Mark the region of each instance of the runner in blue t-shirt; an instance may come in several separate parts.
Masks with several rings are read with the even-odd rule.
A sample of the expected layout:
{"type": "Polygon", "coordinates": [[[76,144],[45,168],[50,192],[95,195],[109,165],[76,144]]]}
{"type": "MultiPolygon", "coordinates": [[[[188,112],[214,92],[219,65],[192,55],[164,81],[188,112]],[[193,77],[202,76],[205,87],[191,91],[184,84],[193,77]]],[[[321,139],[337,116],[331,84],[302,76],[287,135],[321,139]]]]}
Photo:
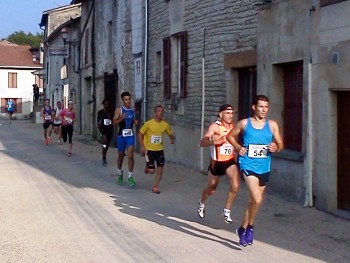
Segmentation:
{"type": "Polygon", "coordinates": [[[15,108],[15,104],[12,99],[9,99],[7,102],[7,109],[9,117],[9,123],[11,123],[12,116],[14,112],[15,108]]]}

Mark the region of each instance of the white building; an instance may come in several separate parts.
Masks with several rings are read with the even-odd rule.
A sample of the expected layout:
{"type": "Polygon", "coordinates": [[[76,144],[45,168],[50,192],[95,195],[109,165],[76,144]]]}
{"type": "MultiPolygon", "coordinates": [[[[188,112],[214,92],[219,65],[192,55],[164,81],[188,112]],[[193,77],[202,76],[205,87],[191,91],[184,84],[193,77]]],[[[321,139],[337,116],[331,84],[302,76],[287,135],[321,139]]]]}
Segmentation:
{"type": "Polygon", "coordinates": [[[33,49],[28,46],[21,46],[5,41],[0,41],[0,87],[1,109],[1,117],[6,117],[7,113],[7,109],[6,107],[8,99],[12,99],[15,103],[15,109],[14,118],[28,118],[32,111],[33,107],[33,84],[37,84],[42,89],[42,82],[38,76],[32,74],[33,72],[42,68],[42,67],[37,56],[37,50],[33,49]]]}

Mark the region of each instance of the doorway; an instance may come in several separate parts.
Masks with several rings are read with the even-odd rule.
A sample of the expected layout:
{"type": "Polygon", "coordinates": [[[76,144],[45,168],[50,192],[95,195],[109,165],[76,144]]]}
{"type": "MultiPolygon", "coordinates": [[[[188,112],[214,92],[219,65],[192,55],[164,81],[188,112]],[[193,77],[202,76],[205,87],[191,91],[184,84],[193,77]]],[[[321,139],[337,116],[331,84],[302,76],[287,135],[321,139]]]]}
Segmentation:
{"type": "Polygon", "coordinates": [[[337,122],[338,140],[337,144],[338,148],[338,167],[337,171],[338,193],[338,208],[343,209],[350,210],[350,195],[349,191],[350,187],[350,173],[349,169],[350,157],[350,123],[348,118],[350,110],[350,91],[348,92],[341,92],[337,93],[337,99],[338,103],[337,108],[337,122]]]}
{"type": "Polygon", "coordinates": [[[118,79],[117,72],[113,70],[113,74],[109,74],[105,73],[104,76],[104,94],[105,98],[109,99],[110,103],[110,109],[111,109],[113,113],[115,109],[118,105],[117,104],[117,100],[118,86],[117,88],[118,79]]]}

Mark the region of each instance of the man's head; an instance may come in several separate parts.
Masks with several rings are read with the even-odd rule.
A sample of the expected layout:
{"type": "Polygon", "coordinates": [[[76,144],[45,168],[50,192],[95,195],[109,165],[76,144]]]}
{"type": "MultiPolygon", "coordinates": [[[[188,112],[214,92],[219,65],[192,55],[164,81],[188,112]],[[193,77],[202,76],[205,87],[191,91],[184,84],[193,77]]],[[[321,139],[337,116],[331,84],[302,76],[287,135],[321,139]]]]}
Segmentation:
{"type": "Polygon", "coordinates": [[[218,117],[220,117],[222,122],[228,123],[228,124],[232,123],[232,122],[234,111],[233,107],[229,104],[224,104],[220,106],[219,110],[218,117]]]}
{"type": "Polygon", "coordinates": [[[57,103],[57,108],[60,109],[61,109],[62,105],[63,104],[59,101],[57,101],[56,105],[57,103]]]}
{"type": "Polygon", "coordinates": [[[254,112],[254,114],[257,118],[261,119],[265,118],[269,109],[269,99],[264,95],[257,95],[253,101],[252,104],[252,108],[254,112]]]}
{"type": "Polygon", "coordinates": [[[154,107],[155,119],[158,120],[162,120],[164,114],[164,110],[163,106],[159,105],[158,105],[154,107]]]}
{"type": "Polygon", "coordinates": [[[48,106],[49,106],[50,103],[50,99],[45,99],[45,105],[48,106]]]}
{"type": "Polygon", "coordinates": [[[131,103],[131,96],[129,92],[126,91],[121,93],[121,98],[124,105],[124,106],[129,107],[130,107],[131,103]]]}
{"type": "Polygon", "coordinates": [[[70,100],[68,102],[68,108],[72,109],[73,107],[73,102],[74,101],[70,100]]]}
{"type": "Polygon", "coordinates": [[[102,104],[104,109],[108,109],[110,104],[110,100],[106,98],[102,101],[102,104]]]}

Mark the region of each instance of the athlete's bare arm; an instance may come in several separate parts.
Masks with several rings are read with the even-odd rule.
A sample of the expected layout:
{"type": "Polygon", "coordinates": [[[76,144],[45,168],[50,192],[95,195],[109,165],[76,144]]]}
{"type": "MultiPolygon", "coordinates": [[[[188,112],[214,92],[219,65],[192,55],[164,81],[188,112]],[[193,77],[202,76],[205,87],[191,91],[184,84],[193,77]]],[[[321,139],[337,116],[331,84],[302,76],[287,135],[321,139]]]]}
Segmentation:
{"type": "Polygon", "coordinates": [[[272,129],[274,140],[268,147],[269,151],[272,152],[277,152],[281,151],[284,147],[284,145],[282,137],[280,133],[278,123],[272,120],[269,120],[269,124],[271,131],[272,129]]]}
{"type": "Polygon", "coordinates": [[[226,137],[227,141],[232,144],[238,153],[242,156],[246,154],[247,149],[240,145],[237,141],[237,137],[244,129],[247,123],[247,119],[244,119],[239,121],[226,137]]]}
{"type": "Polygon", "coordinates": [[[200,147],[207,147],[215,145],[220,145],[226,142],[226,141],[225,137],[217,138],[214,137],[214,135],[219,135],[219,128],[218,124],[214,123],[212,123],[209,127],[207,131],[204,135],[200,142],[200,147]]]}
{"type": "Polygon", "coordinates": [[[144,156],[146,151],[146,149],[144,143],[144,133],[143,135],[140,131],[138,134],[138,139],[141,146],[141,152],[142,156],[144,156]]]}
{"type": "Polygon", "coordinates": [[[119,124],[119,123],[125,119],[125,114],[121,114],[121,111],[119,107],[117,108],[116,108],[113,119],[113,125],[115,126],[119,124]]]}
{"type": "Polygon", "coordinates": [[[44,117],[45,116],[44,111],[44,107],[43,107],[40,112],[40,116],[44,117]]]}

